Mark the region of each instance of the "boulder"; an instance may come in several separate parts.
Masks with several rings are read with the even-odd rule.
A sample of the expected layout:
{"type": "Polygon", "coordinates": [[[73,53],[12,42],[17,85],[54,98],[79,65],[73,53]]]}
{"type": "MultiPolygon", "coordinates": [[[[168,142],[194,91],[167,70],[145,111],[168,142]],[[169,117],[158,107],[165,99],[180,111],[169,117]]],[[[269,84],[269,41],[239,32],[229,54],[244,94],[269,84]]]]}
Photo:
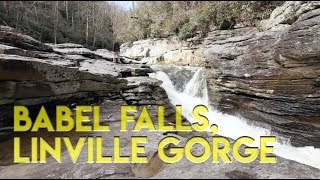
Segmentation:
{"type": "Polygon", "coordinates": [[[24,49],[29,50],[35,50],[52,52],[53,51],[51,47],[29,36],[19,33],[15,32],[13,28],[8,27],[4,26],[0,26],[0,42],[13,46],[24,49]]]}
{"type": "Polygon", "coordinates": [[[292,24],[302,15],[306,13],[315,9],[320,8],[320,2],[318,1],[286,1],[283,5],[276,8],[271,14],[269,19],[261,21],[260,25],[263,30],[267,30],[277,28],[277,26],[285,24],[291,25],[292,24]]]}

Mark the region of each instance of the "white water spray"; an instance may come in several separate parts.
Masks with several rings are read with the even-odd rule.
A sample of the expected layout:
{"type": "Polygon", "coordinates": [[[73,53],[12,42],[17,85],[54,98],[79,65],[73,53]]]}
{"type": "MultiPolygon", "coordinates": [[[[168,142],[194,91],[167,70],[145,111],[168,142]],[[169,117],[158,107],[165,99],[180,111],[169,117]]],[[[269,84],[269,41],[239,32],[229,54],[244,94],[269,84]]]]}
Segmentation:
{"type": "MultiPolygon", "coordinates": [[[[188,70],[192,70],[194,73],[191,79],[184,87],[183,91],[179,92],[174,85],[168,74],[162,71],[162,67],[158,66],[151,67],[157,72],[151,73],[150,76],[159,80],[163,81],[162,86],[166,91],[170,100],[173,105],[182,105],[183,115],[190,123],[196,122],[192,116],[192,111],[194,107],[200,104],[207,106],[209,111],[206,115],[210,121],[211,124],[215,124],[218,126],[218,130],[217,134],[234,139],[237,139],[242,136],[249,136],[255,139],[254,143],[248,146],[259,147],[260,141],[259,143],[260,136],[269,136],[273,135],[271,131],[265,128],[257,127],[247,124],[245,119],[221,113],[217,111],[209,105],[206,82],[204,72],[204,68],[198,68],[184,67],[188,70]]],[[[274,154],[281,157],[299,162],[320,169],[320,149],[317,149],[312,146],[300,147],[292,147],[289,142],[278,142],[284,138],[277,136],[277,142],[268,145],[274,145],[274,154]]],[[[174,68],[170,67],[171,73],[175,74],[174,68]]],[[[181,70],[183,67],[177,67],[177,70],[181,70]]]]}

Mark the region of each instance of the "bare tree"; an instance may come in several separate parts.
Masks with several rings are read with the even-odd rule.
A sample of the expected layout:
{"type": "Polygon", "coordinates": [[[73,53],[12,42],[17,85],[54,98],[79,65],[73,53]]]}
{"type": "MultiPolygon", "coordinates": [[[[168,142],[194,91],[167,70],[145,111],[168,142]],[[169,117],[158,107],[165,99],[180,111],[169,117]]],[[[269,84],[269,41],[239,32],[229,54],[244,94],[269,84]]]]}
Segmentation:
{"type": "Polygon", "coordinates": [[[0,24],[7,24],[35,38],[44,42],[62,43],[66,42],[81,43],[91,48],[104,47],[111,48],[111,43],[114,32],[118,32],[121,25],[122,24],[118,22],[121,17],[123,12],[116,3],[105,2],[65,1],[60,2],[56,1],[47,2],[45,1],[15,1],[11,2],[7,1],[2,1],[1,3],[3,19],[0,19],[0,24]],[[59,28],[64,26],[69,24],[70,28],[59,28]],[[117,21],[114,24],[113,21],[117,21]]]}
{"type": "Polygon", "coordinates": [[[8,2],[7,1],[3,1],[4,13],[6,18],[8,16],[9,12],[8,2]]]}
{"type": "Polygon", "coordinates": [[[89,14],[87,14],[86,25],[86,46],[88,46],[88,42],[89,32],[89,14]]]}
{"type": "Polygon", "coordinates": [[[92,11],[93,15],[92,14],[93,18],[93,37],[94,35],[93,42],[93,47],[95,47],[96,40],[97,36],[96,38],[97,34],[96,29],[97,24],[96,19],[96,12],[95,14],[96,10],[96,2],[94,2],[93,5],[93,13],[92,11]]]}
{"type": "Polygon", "coordinates": [[[68,23],[69,18],[68,7],[68,1],[65,1],[66,15],[66,20],[68,23]]]}
{"type": "Polygon", "coordinates": [[[57,41],[57,37],[58,21],[58,8],[59,4],[57,3],[59,3],[57,0],[56,2],[52,2],[53,11],[54,19],[53,17],[54,25],[54,42],[56,45],[57,41]]]}

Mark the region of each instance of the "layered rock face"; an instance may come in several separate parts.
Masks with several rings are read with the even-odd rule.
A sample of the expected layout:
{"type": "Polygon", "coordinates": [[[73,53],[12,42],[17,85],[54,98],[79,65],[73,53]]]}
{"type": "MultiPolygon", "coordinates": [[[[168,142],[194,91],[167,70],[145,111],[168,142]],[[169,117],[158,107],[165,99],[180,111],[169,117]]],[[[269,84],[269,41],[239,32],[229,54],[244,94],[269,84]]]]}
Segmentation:
{"type": "Polygon", "coordinates": [[[141,62],[149,64],[168,65],[173,64],[185,66],[189,65],[190,66],[200,66],[204,65],[203,49],[201,44],[199,42],[195,43],[190,41],[191,42],[186,42],[180,41],[174,38],[170,39],[150,39],[133,42],[133,44],[123,44],[121,48],[121,55],[127,57],[133,58],[141,62]]]}
{"type": "Polygon", "coordinates": [[[131,64],[135,61],[126,58],[121,60],[126,64],[117,64],[112,62],[113,54],[105,50],[92,51],[83,47],[82,45],[70,44],[70,43],[54,45],[50,44],[44,44],[28,36],[14,32],[14,29],[2,26],[0,33],[1,40],[0,49],[0,106],[1,110],[0,123],[0,127],[9,126],[13,126],[13,105],[25,105],[29,106],[37,112],[40,105],[44,105],[50,108],[62,104],[73,106],[76,104],[98,104],[106,100],[123,100],[124,104],[151,105],[166,104],[171,108],[165,92],[160,86],[161,82],[147,76],[152,70],[148,66],[141,64],[131,64]],[[152,90],[143,90],[144,85],[152,90]],[[15,37],[12,42],[7,37],[15,37]]]}
{"type": "Polygon", "coordinates": [[[309,11],[319,8],[320,4],[320,2],[318,1],[286,1],[283,5],[278,7],[274,10],[270,16],[270,18],[266,20],[262,20],[260,23],[261,28],[265,30],[274,29],[288,25],[290,25],[296,21],[301,15],[309,11]]]}
{"type": "Polygon", "coordinates": [[[320,4],[316,1],[286,1],[283,5],[275,9],[267,20],[262,20],[259,27],[249,27],[230,30],[218,30],[209,32],[206,38],[194,38],[184,42],[175,40],[157,39],[151,39],[134,42],[130,47],[127,43],[123,47],[123,55],[141,60],[150,64],[205,66],[207,70],[207,80],[209,95],[212,106],[223,112],[244,117],[256,121],[264,122],[271,127],[273,131],[290,138],[292,144],[297,146],[312,145],[320,148],[320,73],[319,69],[320,49],[319,29],[320,23],[320,4]]]}
{"type": "Polygon", "coordinates": [[[299,146],[312,145],[316,147],[320,147],[320,88],[319,84],[320,72],[320,8],[313,2],[286,2],[283,6],[276,9],[272,14],[267,25],[270,30],[262,32],[254,32],[246,36],[235,36],[222,40],[211,42],[204,52],[206,60],[208,89],[212,105],[222,111],[232,114],[239,115],[257,121],[265,122],[270,125],[273,131],[290,138],[293,145],[299,146]],[[279,23],[291,22],[280,27],[279,23]],[[299,11],[293,14],[292,9],[299,11]],[[295,22],[286,21],[290,19],[295,22]],[[294,5],[301,5],[298,7],[294,5]]]}

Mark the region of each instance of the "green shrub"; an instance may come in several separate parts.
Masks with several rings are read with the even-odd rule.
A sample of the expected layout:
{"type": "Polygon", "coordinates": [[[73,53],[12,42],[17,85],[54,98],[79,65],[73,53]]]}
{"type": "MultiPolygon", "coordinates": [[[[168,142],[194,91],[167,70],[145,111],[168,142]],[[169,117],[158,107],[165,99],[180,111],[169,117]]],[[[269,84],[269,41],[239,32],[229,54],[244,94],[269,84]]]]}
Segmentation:
{"type": "Polygon", "coordinates": [[[179,32],[179,38],[184,40],[190,38],[194,35],[194,26],[189,22],[187,23],[185,23],[182,27],[179,32]]]}

